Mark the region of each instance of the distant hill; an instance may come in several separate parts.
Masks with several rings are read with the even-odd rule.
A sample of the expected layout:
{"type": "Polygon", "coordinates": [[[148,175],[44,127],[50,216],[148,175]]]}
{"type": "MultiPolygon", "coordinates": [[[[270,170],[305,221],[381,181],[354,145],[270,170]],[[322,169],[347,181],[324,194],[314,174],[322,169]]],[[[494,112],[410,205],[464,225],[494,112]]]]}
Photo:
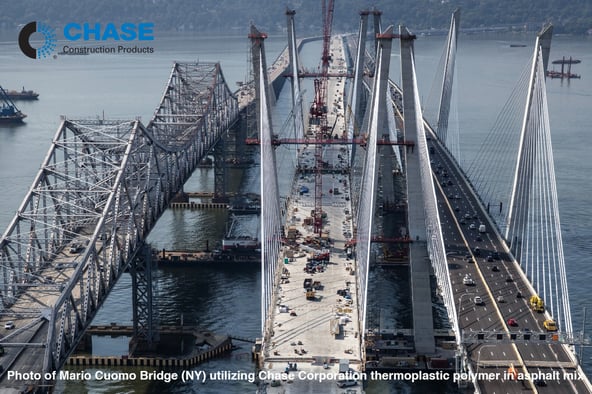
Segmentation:
{"type": "MultiPolygon", "coordinates": [[[[136,22],[147,21],[154,22],[158,31],[191,31],[224,34],[244,34],[252,20],[261,30],[271,33],[282,31],[285,27],[285,11],[287,5],[296,10],[297,27],[299,34],[319,33],[321,29],[321,0],[293,0],[289,3],[273,0],[124,0],[81,1],[77,0],[21,0],[17,1],[3,1],[0,17],[0,29],[12,29],[21,24],[35,20],[54,25],[62,25],[68,22],[136,22]]],[[[447,29],[452,11],[457,7],[461,8],[461,28],[481,28],[497,26],[519,29],[537,30],[546,22],[553,22],[556,33],[587,34],[592,28],[592,1],[588,0],[438,0],[377,0],[370,2],[355,0],[335,0],[334,31],[356,31],[359,19],[358,11],[373,6],[382,11],[383,26],[405,24],[412,30],[447,29]]]]}

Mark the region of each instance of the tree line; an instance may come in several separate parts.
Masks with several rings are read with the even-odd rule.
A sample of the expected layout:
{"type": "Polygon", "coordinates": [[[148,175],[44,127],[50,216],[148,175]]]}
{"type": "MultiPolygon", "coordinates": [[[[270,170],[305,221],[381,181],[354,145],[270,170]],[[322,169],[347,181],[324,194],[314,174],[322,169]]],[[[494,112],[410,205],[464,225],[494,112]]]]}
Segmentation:
{"type": "MultiPolygon", "coordinates": [[[[156,31],[187,31],[216,34],[245,34],[251,22],[268,33],[282,32],[286,27],[285,13],[287,7],[295,10],[298,34],[317,34],[322,31],[321,0],[292,0],[288,2],[273,0],[252,0],[248,1],[232,0],[125,0],[80,1],[76,0],[22,0],[4,3],[0,15],[0,29],[12,29],[31,21],[38,21],[57,26],[72,22],[154,22],[156,31]]],[[[461,28],[470,29],[500,26],[522,29],[537,30],[549,21],[554,24],[556,33],[575,34],[589,34],[592,30],[592,2],[588,0],[511,0],[375,0],[371,2],[356,0],[335,0],[335,5],[333,29],[339,32],[350,32],[358,30],[359,10],[375,7],[382,12],[383,26],[403,24],[416,31],[447,29],[453,9],[461,8],[461,28]]]]}

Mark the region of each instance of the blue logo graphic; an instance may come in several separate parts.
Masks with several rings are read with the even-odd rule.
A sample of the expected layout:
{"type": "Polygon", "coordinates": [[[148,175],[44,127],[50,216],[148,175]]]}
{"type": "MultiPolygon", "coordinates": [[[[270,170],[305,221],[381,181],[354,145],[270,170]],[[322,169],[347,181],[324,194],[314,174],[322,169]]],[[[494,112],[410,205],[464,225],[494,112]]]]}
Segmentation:
{"type": "Polygon", "coordinates": [[[42,23],[33,21],[25,25],[21,30],[19,34],[19,46],[22,52],[27,56],[33,59],[40,59],[48,57],[55,50],[57,41],[56,37],[55,30],[49,26],[42,23]],[[44,43],[40,48],[36,49],[30,45],[30,37],[35,33],[41,33],[44,38],[44,43]]]}

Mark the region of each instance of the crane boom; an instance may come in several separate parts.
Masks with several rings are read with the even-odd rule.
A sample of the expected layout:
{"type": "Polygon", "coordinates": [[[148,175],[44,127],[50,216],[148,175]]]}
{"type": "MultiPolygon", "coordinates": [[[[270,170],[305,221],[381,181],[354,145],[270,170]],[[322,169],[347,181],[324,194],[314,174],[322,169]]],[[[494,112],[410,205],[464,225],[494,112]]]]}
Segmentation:
{"type": "MultiPolygon", "coordinates": [[[[321,60],[321,75],[320,79],[315,79],[314,83],[315,91],[315,98],[310,110],[311,118],[311,123],[316,126],[315,138],[318,142],[327,138],[327,134],[329,130],[327,119],[327,96],[328,74],[330,55],[330,50],[331,28],[333,16],[334,0],[329,0],[327,5],[326,0],[321,0],[322,4],[323,32],[323,50],[321,60]]],[[[315,145],[315,206],[313,218],[314,218],[314,231],[320,236],[322,232],[322,176],[323,162],[322,157],[323,151],[323,147],[320,143],[315,145]]]]}

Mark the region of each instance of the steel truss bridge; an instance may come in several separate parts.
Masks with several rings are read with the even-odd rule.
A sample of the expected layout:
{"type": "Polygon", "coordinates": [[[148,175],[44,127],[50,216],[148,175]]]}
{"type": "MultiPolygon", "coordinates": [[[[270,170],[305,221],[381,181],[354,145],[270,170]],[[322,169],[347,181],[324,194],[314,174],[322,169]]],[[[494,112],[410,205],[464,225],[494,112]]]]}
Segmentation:
{"type": "Polygon", "coordinates": [[[238,118],[238,101],[229,90],[218,63],[175,63],[158,107],[148,125],[144,125],[138,120],[73,120],[64,118],[54,137],[50,148],[30,189],[0,241],[0,292],[2,324],[13,320],[17,328],[7,332],[0,342],[6,350],[3,361],[2,385],[49,384],[43,374],[24,382],[6,381],[7,370],[45,372],[61,368],[122,273],[129,267],[134,276],[134,322],[139,341],[151,342],[156,334],[152,331],[151,282],[149,265],[143,255],[144,241],[173,196],[178,193],[199,162],[238,118]]]}
{"type": "MultiPolygon", "coordinates": [[[[356,264],[360,326],[366,334],[366,297],[379,165],[378,146],[387,133],[407,181],[407,218],[409,233],[415,348],[419,353],[430,355],[435,349],[429,274],[433,271],[456,338],[458,371],[479,371],[479,367],[514,368],[528,372],[540,367],[582,372],[571,349],[578,336],[573,332],[561,238],[544,77],[550,44],[549,29],[538,36],[523,105],[522,120],[506,214],[501,220],[490,215],[482,203],[490,187],[479,168],[462,169],[453,154],[456,142],[447,128],[454,71],[459,14],[453,14],[444,63],[437,117],[429,121],[437,127],[433,130],[424,118],[418,92],[413,42],[416,37],[403,26],[396,35],[391,27],[383,30],[375,18],[375,44],[372,60],[366,56],[365,44],[367,12],[362,13],[355,60],[353,88],[349,100],[347,143],[352,145],[352,166],[359,165],[360,180],[353,182],[355,222],[356,264]],[[476,264],[462,276],[472,274],[491,306],[487,311],[466,308],[466,289],[450,266],[450,243],[442,223],[448,219],[457,224],[459,234],[468,234],[458,225],[462,219],[451,208],[456,203],[442,190],[441,170],[432,167],[432,147],[439,160],[463,187],[462,198],[489,228],[491,242],[497,242],[506,258],[499,264],[525,294],[539,294],[548,308],[543,316],[524,317],[536,326],[545,318],[554,318],[560,329],[553,345],[543,341],[534,360],[525,360],[529,341],[506,323],[507,312],[494,302],[498,284],[476,264]],[[388,79],[392,39],[401,41],[402,87],[396,87],[388,79]],[[355,148],[358,140],[364,140],[365,149],[355,148]],[[397,132],[397,122],[404,122],[400,137],[397,132]],[[495,344],[495,351],[480,351],[495,344]]],[[[76,120],[64,118],[30,189],[0,241],[0,276],[1,324],[14,320],[16,327],[0,339],[5,351],[1,384],[7,388],[6,370],[34,371],[41,375],[16,384],[52,385],[43,374],[61,368],[122,273],[129,268],[134,275],[134,323],[138,341],[154,341],[150,266],[143,240],[197,165],[238,117],[238,102],[227,87],[218,64],[175,63],[160,103],[147,126],[136,120],[76,120]]],[[[262,254],[262,315],[263,357],[270,330],[270,312],[276,303],[275,296],[280,274],[284,215],[278,187],[275,150],[278,143],[273,133],[270,112],[271,102],[263,42],[266,36],[253,28],[251,32],[261,150],[262,254]]],[[[293,78],[295,139],[303,138],[302,92],[297,78],[293,78]]],[[[512,381],[474,382],[476,392],[520,391],[512,381]]],[[[556,382],[557,392],[592,392],[585,376],[580,382],[556,382]]],[[[292,75],[299,75],[295,36],[292,23],[290,46],[292,75]]],[[[459,253],[476,257],[468,240],[459,253]]],[[[366,354],[362,335],[359,354],[366,354]]]]}

